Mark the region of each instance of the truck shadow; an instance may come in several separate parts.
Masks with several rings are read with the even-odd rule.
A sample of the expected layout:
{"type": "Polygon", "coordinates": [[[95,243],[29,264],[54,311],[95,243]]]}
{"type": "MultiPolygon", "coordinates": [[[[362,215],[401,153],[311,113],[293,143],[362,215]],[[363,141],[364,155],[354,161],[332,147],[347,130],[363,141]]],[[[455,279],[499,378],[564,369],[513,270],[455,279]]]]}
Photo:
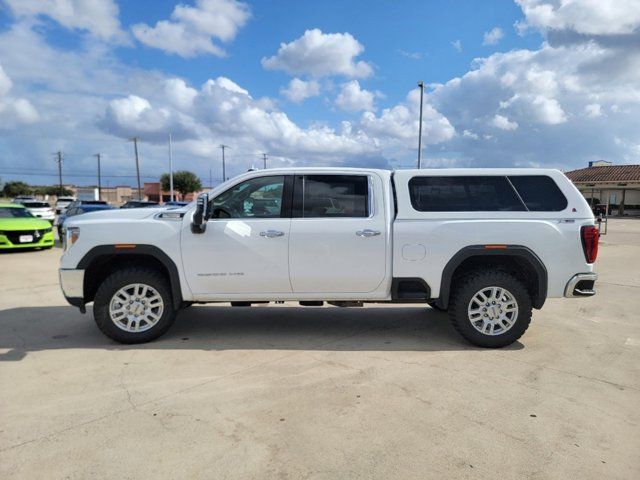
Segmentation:
{"type": "MultiPolygon", "coordinates": [[[[17,308],[0,311],[0,361],[19,361],[30,352],[63,349],[93,349],[119,350],[150,349],[246,350],[272,349],[277,350],[378,351],[437,351],[468,350],[487,351],[468,344],[451,327],[446,314],[422,305],[403,307],[342,308],[300,307],[262,307],[194,306],[180,312],[176,322],[166,335],[153,342],[140,345],[121,345],[103,336],[94,324],[90,307],[87,315],[82,315],[76,308],[63,306],[17,308]]],[[[519,341],[507,348],[513,350],[525,348],[519,341]]]]}

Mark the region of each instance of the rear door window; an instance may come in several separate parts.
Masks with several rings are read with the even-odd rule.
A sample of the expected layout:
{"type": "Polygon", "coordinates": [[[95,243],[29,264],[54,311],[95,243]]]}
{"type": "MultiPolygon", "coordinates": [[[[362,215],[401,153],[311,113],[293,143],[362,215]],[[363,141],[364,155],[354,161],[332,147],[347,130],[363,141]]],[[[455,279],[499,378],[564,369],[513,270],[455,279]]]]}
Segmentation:
{"type": "Polygon", "coordinates": [[[523,176],[509,176],[509,179],[522,199],[529,211],[562,211],[567,207],[568,201],[553,179],[547,176],[541,175],[525,175],[523,176]]]}
{"type": "Polygon", "coordinates": [[[360,218],[369,216],[369,200],[368,177],[364,175],[306,175],[296,178],[295,191],[295,216],[307,218],[334,218],[338,217],[360,218]]]}

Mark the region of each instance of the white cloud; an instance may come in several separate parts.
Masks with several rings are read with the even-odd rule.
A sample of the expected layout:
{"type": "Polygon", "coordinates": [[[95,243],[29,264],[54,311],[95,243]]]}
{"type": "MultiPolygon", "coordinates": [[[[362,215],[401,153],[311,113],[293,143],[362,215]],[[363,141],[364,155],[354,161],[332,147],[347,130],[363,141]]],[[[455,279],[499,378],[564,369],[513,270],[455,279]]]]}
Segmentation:
{"type": "Polygon", "coordinates": [[[451,44],[456,51],[461,52],[462,52],[463,48],[461,40],[458,39],[452,42],[451,43],[451,44]]]}
{"type": "Polygon", "coordinates": [[[299,103],[311,97],[318,96],[321,90],[319,82],[315,80],[304,81],[298,78],[293,78],[286,88],[280,90],[280,93],[292,102],[299,103]]]}
{"type": "Polygon", "coordinates": [[[480,138],[477,134],[467,129],[466,128],[463,132],[463,137],[472,139],[477,140],[480,138]]]}
{"type": "Polygon", "coordinates": [[[516,112],[520,118],[526,118],[532,121],[540,124],[555,125],[563,123],[567,120],[566,114],[558,102],[555,98],[549,98],[543,95],[523,94],[516,94],[505,102],[501,102],[501,108],[510,112],[516,112]]]}
{"type": "Polygon", "coordinates": [[[526,17],[524,25],[544,30],[567,30],[586,35],[611,35],[632,34],[640,25],[640,2],[636,0],[515,0],[521,7],[526,17]]]}
{"type": "Polygon", "coordinates": [[[13,86],[13,83],[0,64],[0,119],[4,126],[10,125],[18,123],[27,124],[36,122],[39,118],[38,112],[32,104],[25,98],[13,98],[9,94],[13,86]]]}
{"type": "Polygon", "coordinates": [[[497,128],[504,130],[514,130],[518,128],[518,123],[510,120],[505,116],[497,114],[492,118],[491,124],[497,128]]]}
{"type": "Polygon", "coordinates": [[[54,20],[64,27],[70,29],[85,30],[103,40],[124,40],[127,36],[121,29],[120,22],[118,18],[119,12],[117,4],[112,0],[3,0],[17,17],[29,17],[46,16],[54,20]]]}
{"type": "MultiPolygon", "coordinates": [[[[360,123],[363,130],[394,147],[400,145],[406,148],[413,148],[417,142],[419,127],[419,94],[417,90],[412,90],[407,96],[405,101],[383,110],[378,117],[372,112],[363,112],[360,123]]],[[[455,130],[447,118],[426,101],[424,105],[423,112],[423,141],[427,144],[437,144],[445,142],[453,138],[455,130]]]]}
{"type": "Polygon", "coordinates": [[[585,106],[585,114],[590,118],[597,118],[602,116],[603,114],[601,105],[600,105],[596,103],[594,104],[589,104],[585,106]]]}
{"type": "Polygon", "coordinates": [[[0,63],[0,98],[2,98],[9,93],[13,85],[11,80],[5,72],[0,63]]]}
{"type": "Polygon", "coordinates": [[[502,29],[498,27],[494,27],[493,29],[489,31],[484,33],[483,38],[483,45],[485,46],[492,45],[496,45],[504,36],[502,29]]]}
{"type": "Polygon", "coordinates": [[[307,74],[316,77],[339,75],[355,78],[364,78],[370,76],[373,72],[372,66],[364,61],[355,59],[364,52],[364,47],[349,33],[335,33],[325,34],[320,29],[308,30],[299,38],[289,43],[282,43],[276,55],[262,60],[263,67],[270,70],[282,70],[290,74],[303,75],[307,74]]]}
{"type": "Polygon", "coordinates": [[[198,91],[188,86],[184,80],[177,78],[167,79],[164,85],[164,90],[168,100],[176,107],[183,110],[189,110],[193,105],[193,103],[198,94],[198,91]]]}
{"type": "Polygon", "coordinates": [[[160,49],[169,54],[174,54],[184,57],[192,57],[202,54],[209,54],[217,56],[224,56],[226,51],[213,40],[228,42],[234,39],[239,29],[245,25],[250,16],[250,9],[245,3],[234,0],[197,0],[194,7],[180,4],[175,7],[171,15],[171,20],[160,20],[152,27],[143,23],[137,24],[132,27],[133,34],[142,43],[151,47],[160,49]]]}
{"type": "Polygon", "coordinates": [[[424,54],[421,52],[416,52],[406,51],[402,49],[397,50],[402,56],[415,60],[419,60],[423,58],[424,54]]]}
{"type": "Polygon", "coordinates": [[[375,110],[374,103],[376,95],[375,93],[361,88],[359,83],[356,79],[343,84],[340,92],[336,98],[335,103],[340,109],[351,112],[361,111],[364,110],[371,111],[375,110]]]}

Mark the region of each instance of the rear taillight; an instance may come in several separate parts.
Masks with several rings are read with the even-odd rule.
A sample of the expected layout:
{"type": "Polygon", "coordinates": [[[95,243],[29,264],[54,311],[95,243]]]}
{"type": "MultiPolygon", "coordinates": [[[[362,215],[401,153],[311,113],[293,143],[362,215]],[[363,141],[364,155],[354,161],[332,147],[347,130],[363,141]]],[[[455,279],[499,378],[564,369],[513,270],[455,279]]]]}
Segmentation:
{"type": "Polygon", "coordinates": [[[600,236],[598,228],[594,226],[582,226],[581,229],[581,237],[585,258],[588,264],[594,263],[597,257],[598,250],[599,236],[600,236]]]}

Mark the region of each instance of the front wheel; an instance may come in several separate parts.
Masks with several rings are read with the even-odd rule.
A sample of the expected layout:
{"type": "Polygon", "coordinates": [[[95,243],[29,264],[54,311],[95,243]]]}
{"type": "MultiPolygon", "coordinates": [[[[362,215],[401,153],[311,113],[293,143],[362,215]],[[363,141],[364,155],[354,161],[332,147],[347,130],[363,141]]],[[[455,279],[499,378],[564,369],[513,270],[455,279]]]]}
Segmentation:
{"type": "Polygon", "coordinates": [[[143,268],[130,267],[126,269],[118,270],[107,277],[97,290],[94,300],[94,318],[101,331],[110,338],[121,343],[131,344],[148,342],[157,338],[166,332],[174,322],[176,314],[169,285],[164,276],[157,271],[143,268]]]}
{"type": "Polygon", "coordinates": [[[520,280],[506,272],[495,270],[472,272],[456,284],[449,305],[450,320],[458,332],[472,344],[482,347],[494,348],[507,346],[519,339],[527,329],[531,321],[532,309],[530,294],[520,280]]]}

